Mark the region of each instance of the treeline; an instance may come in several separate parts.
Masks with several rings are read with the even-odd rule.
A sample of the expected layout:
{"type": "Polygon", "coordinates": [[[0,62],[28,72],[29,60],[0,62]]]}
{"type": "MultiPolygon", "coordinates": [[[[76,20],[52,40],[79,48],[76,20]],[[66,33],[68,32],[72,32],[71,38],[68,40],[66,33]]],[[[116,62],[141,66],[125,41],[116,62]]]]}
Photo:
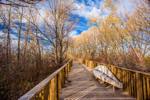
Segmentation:
{"type": "Polygon", "coordinates": [[[4,2],[0,1],[0,100],[15,100],[25,93],[38,83],[49,75],[62,65],[67,61],[67,54],[66,54],[68,46],[68,34],[71,30],[73,25],[73,21],[69,20],[69,15],[72,9],[71,4],[72,6],[72,1],[65,2],[65,0],[51,0],[39,2],[41,0],[33,0],[32,2],[28,2],[20,0],[21,1],[13,2],[8,1],[4,2]],[[45,3],[47,7],[43,9],[45,10],[40,9],[41,6],[45,6],[45,3]]]}
{"type": "Polygon", "coordinates": [[[140,68],[150,67],[150,15],[149,17],[150,12],[149,1],[145,0],[143,0],[139,3],[136,4],[136,6],[135,10],[131,13],[124,14],[124,17],[119,16],[117,12],[117,7],[111,1],[107,0],[104,4],[105,9],[111,9],[111,10],[110,14],[106,17],[100,20],[94,19],[91,20],[91,23],[96,23],[96,25],[95,25],[88,30],[84,32],[80,35],[72,38],[71,43],[72,41],[70,48],[70,54],[76,57],[87,59],[92,59],[97,60],[103,63],[112,64],[120,66],[135,68],[136,67],[137,69],[140,68]]]}

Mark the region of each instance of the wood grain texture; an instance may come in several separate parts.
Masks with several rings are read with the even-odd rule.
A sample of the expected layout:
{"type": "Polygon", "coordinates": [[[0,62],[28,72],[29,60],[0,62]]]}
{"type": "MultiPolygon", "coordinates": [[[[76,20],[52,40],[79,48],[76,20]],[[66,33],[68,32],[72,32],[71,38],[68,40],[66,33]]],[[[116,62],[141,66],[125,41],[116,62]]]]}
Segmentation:
{"type": "Polygon", "coordinates": [[[71,82],[66,82],[65,87],[66,88],[63,88],[60,96],[60,100],[135,100],[135,99],[124,94],[121,90],[117,90],[114,92],[112,87],[110,85],[103,83],[99,83],[97,82],[99,81],[95,80],[90,71],[90,69],[88,69],[84,66],[83,65],[76,62],[74,62],[73,65],[71,72],[69,74],[68,80],[71,82]]]}

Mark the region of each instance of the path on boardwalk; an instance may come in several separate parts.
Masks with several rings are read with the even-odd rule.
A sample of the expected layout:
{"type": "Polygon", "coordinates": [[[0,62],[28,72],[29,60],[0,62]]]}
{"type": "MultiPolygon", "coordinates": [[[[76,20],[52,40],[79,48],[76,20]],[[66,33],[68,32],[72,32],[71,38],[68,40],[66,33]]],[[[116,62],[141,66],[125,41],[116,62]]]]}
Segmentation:
{"type": "Polygon", "coordinates": [[[95,80],[90,71],[86,69],[86,67],[81,64],[74,62],[73,65],[72,70],[69,74],[68,80],[71,82],[67,82],[64,88],[62,89],[60,98],[62,99],[60,100],[135,100],[135,99],[126,95],[121,92],[121,90],[116,90],[114,93],[112,86],[100,83],[99,81],[99,83],[95,80]]]}

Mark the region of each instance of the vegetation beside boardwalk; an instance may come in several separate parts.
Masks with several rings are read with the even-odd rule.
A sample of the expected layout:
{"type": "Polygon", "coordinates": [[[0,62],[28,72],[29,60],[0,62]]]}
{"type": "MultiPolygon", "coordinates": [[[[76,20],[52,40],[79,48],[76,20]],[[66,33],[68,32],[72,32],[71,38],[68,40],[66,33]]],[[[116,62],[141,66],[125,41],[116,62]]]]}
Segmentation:
{"type": "Polygon", "coordinates": [[[135,9],[132,13],[128,13],[123,17],[118,15],[118,10],[116,5],[110,0],[110,1],[105,0],[108,1],[104,3],[104,9],[111,9],[110,14],[106,17],[102,19],[97,19],[95,18],[91,19],[91,23],[95,23],[95,25],[90,28],[86,31],[81,33],[81,35],[73,37],[72,39],[69,53],[74,56],[77,57],[85,59],[90,59],[97,60],[104,63],[108,64],[112,64],[120,66],[124,66],[130,68],[147,70],[150,69],[150,29],[149,31],[150,25],[150,15],[149,17],[150,12],[149,1],[145,0],[142,0],[139,5],[139,3],[136,4],[136,8],[135,9]]]}
{"type": "Polygon", "coordinates": [[[46,1],[40,0],[18,0],[14,1],[4,0],[0,1],[0,100],[15,100],[17,99],[28,91],[38,83],[44,79],[53,72],[60,67],[66,62],[67,58],[67,52],[69,37],[69,33],[72,29],[73,24],[72,20],[69,20],[69,15],[72,9],[71,0],[64,4],[65,1],[55,0],[50,0],[46,1]],[[47,2],[47,8],[43,11],[45,12],[43,15],[41,7],[47,2]]]}

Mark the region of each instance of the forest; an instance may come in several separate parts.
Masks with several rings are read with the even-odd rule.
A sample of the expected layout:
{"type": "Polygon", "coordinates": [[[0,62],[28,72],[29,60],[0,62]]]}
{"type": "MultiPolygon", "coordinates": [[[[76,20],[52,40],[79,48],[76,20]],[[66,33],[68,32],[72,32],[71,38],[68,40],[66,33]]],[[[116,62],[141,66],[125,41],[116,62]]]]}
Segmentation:
{"type": "Polygon", "coordinates": [[[71,30],[73,26],[73,21],[69,19],[69,15],[72,9],[71,2],[65,3],[60,0],[51,0],[47,1],[47,8],[42,8],[41,6],[44,5],[44,1],[36,0],[30,0],[2,1],[0,0],[0,100],[16,100],[22,95],[33,87],[57,69],[67,61],[67,56],[66,52],[67,52],[69,37],[68,39],[68,34],[71,30]],[[44,9],[45,13],[44,16],[42,10],[40,9],[44,9]]]}
{"type": "Polygon", "coordinates": [[[82,58],[85,59],[89,59],[98,61],[102,63],[111,64],[123,67],[126,67],[138,70],[150,71],[150,19],[150,2],[146,0],[142,0],[140,3],[136,3],[136,6],[134,11],[130,14],[124,14],[124,17],[120,16],[117,14],[117,10],[118,10],[116,5],[114,5],[112,1],[107,0],[104,4],[104,8],[107,9],[111,9],[110,13],[107,17],[98,19],[94,18],[90,18],[90,24],[94,23],[94,25],[88,29],[88,30],[81,33],[81,35],[75,36],[72,38],[71,42],[72,42],[70,46],[69,53],[76,57],[82,58]]]}
{"type": "Polygon", "coordinates": [[[140,0],[140,3],[137,3],[134,11],[130,14],[126,13],[124,17],[117,15],[117,6],[113,4],[113,0],[104,0],[103,9],[109,9],[110,14],[103,18],[90,18],[89,23],[91,26],[89,29],[83,32],[79,35],[71,36],[70,33],[74,29],[78,22],[78,19],[74,19],[71,15],[73,11],[78,9],[74,7],[74,0],[68,0],[66,3],[66,0],[0,0],[0,100],[15,100],[21,96],[57,69],[61,67],[69,58],[78,58],[95,60],[107,64],[111,64],[116,65],[121,67],[125,67],[137,70],[150,72],[150,4],[149,0],[140,0]]]}

